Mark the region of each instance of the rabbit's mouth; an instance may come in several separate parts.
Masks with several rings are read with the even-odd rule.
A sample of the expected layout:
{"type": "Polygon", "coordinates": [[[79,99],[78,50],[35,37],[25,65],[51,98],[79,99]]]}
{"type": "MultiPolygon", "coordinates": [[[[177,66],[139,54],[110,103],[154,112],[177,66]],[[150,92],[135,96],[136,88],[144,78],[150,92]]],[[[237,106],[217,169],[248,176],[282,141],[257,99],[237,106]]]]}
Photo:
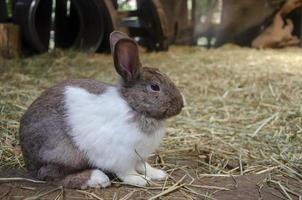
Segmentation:
{"type": "Polygon", "coordinates": [[[172,104],[167,108],[163,111],[163,115],[165,118],[169,118],[179,114],[184,106],[182,102],[179,107],[172,106],[175,104],[172,104]]]}

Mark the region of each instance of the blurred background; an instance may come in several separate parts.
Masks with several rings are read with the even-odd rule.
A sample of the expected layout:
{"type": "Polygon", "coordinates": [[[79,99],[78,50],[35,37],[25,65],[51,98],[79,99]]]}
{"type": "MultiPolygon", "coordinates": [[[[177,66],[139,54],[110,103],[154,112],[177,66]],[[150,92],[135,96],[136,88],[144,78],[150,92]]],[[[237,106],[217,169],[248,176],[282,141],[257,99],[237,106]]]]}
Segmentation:
{"type": "Polygon", "coordinates": [[[0,199],[101,199],[139,199],[185,200],[216,199],[230,200],[279,199],[302,199],[302,73],[301,25],[302,0],[0,0],[0,199]],[[115,83],[118,79],[113,66],[109,45],[109,34],[114,30],[119,30],[127,33],[139,43],[140,58],[143,66],[155,67],[169,76],[179,88],[186,98],[187,104],[179,115],[167,121],[167,134],[158,150],[150,158],[150,163],[169,172],[169,178],[155,187],[137,188],[116,184],[106,189],[88,190],[84,192],[40,184],[14,182],[16,177],[25,177],[15,172],[9,173],[5,169],[25,169],[19,142],[19,121],[28,107],[44,90],[65,79],[86,78],[108,83],[115,83]]]}
{"type": "Polygon", "coordinates": [[[119,0],[0,0],[0,23],[2,23],[0,46],[6,57],[18,54],[30,55],[50,51],[55,48],[70,48],[90,52],[109,52],[108,35],[114,30],[120,30],[126,32],[149,51],[168,51],[170,44],[191,45],[200,45],[208,48],[221,46],[227,43],[233,43],[237,45],[258,48],[278,48],[286,46],[300,46],[301,30],[301,0],[243,0],[119,0]],[[9,47],[5,47],[4,36],[8,31],[10,36],[9,47]],[[5,51],[13,51],[5,53],[5,51]]]}

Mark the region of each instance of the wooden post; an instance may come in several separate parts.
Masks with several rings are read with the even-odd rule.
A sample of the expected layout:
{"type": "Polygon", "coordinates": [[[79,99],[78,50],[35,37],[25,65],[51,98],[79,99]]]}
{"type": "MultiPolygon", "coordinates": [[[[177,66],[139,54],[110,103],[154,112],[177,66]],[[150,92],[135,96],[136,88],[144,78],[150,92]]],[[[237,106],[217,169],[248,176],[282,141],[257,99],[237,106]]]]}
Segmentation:
{"type": "Polygon", "coordinates": [[[20,34],[20,30],[18,26],[10,23],[0,23],[0,57],[6,58],[10,58],[19,56],[20,54],[21,45],[20,34]]]}
{"type": "Polygon", "coordinates": [[[299,37],[300,41],[300,47],[302,47],[302,6],[300,9],[300,33],[299,37]]]}

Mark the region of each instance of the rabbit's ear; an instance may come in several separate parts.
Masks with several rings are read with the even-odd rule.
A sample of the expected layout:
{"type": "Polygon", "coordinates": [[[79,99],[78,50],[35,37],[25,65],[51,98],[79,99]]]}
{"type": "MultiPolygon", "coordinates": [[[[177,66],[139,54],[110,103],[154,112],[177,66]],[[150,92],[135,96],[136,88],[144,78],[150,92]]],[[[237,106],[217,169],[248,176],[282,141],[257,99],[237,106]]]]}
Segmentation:
{"type": "Polygon", "coordinates": [[[124,33],[116,31],[115,31],[110,34],[110,41],[111,51],[113,58],[114,63],[116,70],[122,77],[125,81],[130,82],[137,79],[139,77],[140,73],[140,68],[141,64],[139,59],[138,48],[137,44],[134,40],[129,37],[124,33]]]}

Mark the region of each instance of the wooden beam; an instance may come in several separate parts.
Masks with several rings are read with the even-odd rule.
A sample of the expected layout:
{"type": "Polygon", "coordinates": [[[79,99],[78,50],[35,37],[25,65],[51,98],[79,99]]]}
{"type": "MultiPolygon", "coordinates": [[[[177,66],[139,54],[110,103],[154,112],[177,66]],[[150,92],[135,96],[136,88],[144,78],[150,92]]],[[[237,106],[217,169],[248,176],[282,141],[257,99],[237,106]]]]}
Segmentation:
{"type": "Polygon", "coordinates": [[[300,11],[300,33],[299,37],[300,41],[300,47],[302,47],[302,8],[301,6],[299,13],[300,11]]]}
{"type": "Polygon", "coordinates": [[[0,23],[0,57],[7,58],[11,58],[19,56],[20,54],[21,47],[20,32],[19,26],[9,23],[0,23]]]}

